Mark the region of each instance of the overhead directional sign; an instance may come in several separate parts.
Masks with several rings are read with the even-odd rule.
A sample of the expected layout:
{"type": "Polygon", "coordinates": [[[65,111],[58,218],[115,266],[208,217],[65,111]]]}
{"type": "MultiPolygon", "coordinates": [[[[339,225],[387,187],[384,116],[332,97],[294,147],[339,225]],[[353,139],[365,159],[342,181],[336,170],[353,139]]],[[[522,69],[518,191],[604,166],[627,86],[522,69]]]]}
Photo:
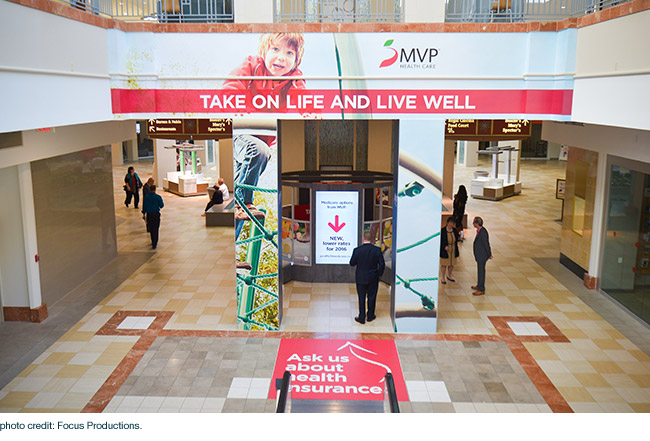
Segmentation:
{"type": "Polygon", "coordinates": [[[316,264],[348,264],[353,250],[358,245],[358,228],[359,193],[346,191],[316,191],[316,225],[315,260],[316,264]]]}
{"type": "Polygon", "coordinates": [[[451,139],[470,140],[474,138],[491,139],[525,138],[531,136],[531,129],[532,121],[526,120],[484,120],[462,119],[448,119],[446,122],[446,138],[451,139]]]}
{"type": "Polygon", "coordinates": [[[198,119],[191,119],[170,118],[166,119],[147,119],[147,135],[151,138],[176,139],[219,139],[232,137],[232,119],[228,118],[198,119]]]}

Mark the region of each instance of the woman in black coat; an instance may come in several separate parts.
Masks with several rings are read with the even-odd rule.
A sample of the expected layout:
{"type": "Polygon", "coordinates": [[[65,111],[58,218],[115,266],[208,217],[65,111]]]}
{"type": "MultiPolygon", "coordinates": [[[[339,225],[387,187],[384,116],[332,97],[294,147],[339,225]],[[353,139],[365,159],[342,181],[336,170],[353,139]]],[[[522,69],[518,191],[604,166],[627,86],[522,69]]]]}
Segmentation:
{"type": "Polygon", "coordinates": [[[460,233],[460,240],[462,241],[464,238],[463,219],[465,212],[466,204],[468,197],[466,189],[464,185],[460,185],[458,191],[454,196],[453,205],[453,216],[456,222],[457,231],[460,233]]]}
{"type": "Polygon", "coordinates": [[[446,281],[455,282],[452,276],[453,268],[455,264],[456,260],[459,256],[458,244],[459,238],[459,234],[455,227],[455,219],[452,217],[448,217],[445,228],[442,228],[440,236],[440,264],[441,266],[439,279],[442,284],[446,284],[446,281]]]}

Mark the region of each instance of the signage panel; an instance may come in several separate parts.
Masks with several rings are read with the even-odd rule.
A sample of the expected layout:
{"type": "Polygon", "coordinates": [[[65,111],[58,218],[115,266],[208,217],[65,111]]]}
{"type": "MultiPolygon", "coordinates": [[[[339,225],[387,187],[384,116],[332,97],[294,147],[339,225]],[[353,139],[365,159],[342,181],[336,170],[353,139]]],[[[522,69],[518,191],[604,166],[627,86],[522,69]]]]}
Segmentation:
{"type": "MultiPolygon", "coordinates": [[[[285,370],[291,372],[291,399],[352,400],[384,400],[384,378],[387,371],[393,375],[398,401],[408,401],[408,396],[395,344],[393,340],[326,340],[304,339],[281,339],[274,371],[273,378],[281,378],[285,370]]],[[[276,399],[275,388],[271,386],[268,399],[276,399]]]]}
{"type": "Polygon", "coordinates": [[[477,137],[481,139],[489,137],[493,137],[499,139],[511,137],[519,138],[531,136],[531,121],[517,119],[495,120],[452,119],[446,120],[446,137],[450,139],[470,139],[477,137]]]}
{"type": "Polygon", "coordinates": [[[531,124],[529,120],[493,120],[493,134],[498,135],[511,135],[530,136],[530,130],[531,124]]]}
{"type": "Polygon", "coordinates": [[[182,139],[191,137],[193,139],[217,139],[232,136],[232,119],[228,118],[196,119],[171,119],[147,119],[147,133],[150,138],[182,139]]]}
{"type": "Polygon", "coordinates": [[[348,264],[353,250],[358,245],[358,215],[359,193],[347,191],[316,191],[316,227],[315,260],[316,264],[348,264]]]}

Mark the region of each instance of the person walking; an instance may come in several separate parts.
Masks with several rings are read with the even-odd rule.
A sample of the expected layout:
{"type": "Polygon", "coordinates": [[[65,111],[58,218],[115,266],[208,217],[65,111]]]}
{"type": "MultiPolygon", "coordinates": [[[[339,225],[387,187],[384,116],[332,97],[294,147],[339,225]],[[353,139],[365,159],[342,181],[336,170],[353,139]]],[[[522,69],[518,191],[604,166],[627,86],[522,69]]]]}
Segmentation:
{"type": "Polygon", "coordinates": [[[486,265],[487,260],[493,258],[489,241],[489,236],[487,231],[483,224],[483,220],[480,216],[473,219],[473,225],[476,229],[477,233],[473,245],[473,250],[476,262],[477,262],[477,276],[478,280],[477,285],[470,287],[474,290],[473,295],[478,296],[485,294],[485,287],[486,265]]]}
{"type": "Polygon", "coordinates": [[[439,279],[441,284],[446,284],[446,281],[455,282],[455,279],[452,278],[452,274],[455,263],[459,255],[458,244],[459,237],[456,228],[456,224],[453,217],[447,218],[446,226],[441,230],[440,241],[440,264],[441,266],[439,279]]]}
{"type": "Polygon", "coordinates": [[[360,324],[373,321],[376,317],[375,310],[379,279],[383,273],[385,268],[385,263],[381,249],[371,243],[372,237],[371,232],[364,232],[362,245],[354,249],[349,264],[356,267],[356,273],[355,277],[359,304],[359,315],[353,319],[360,324]],[[367,313],[366,310],[366,297],[367,299],[367,313]]]}
{"type": "Polygon", "coordinates": [[[142,208],[143,218],[146,222],[147,230],[150,234],[151,238],[152,248],[156,250],[159,237],[160,217],[161,219],[160,211],[164,206],[162,197],[156,193],[156,185],[151,185],[150,191],[143,199],[143,206],[142,208]]]}
{"type": "Polygon", "coordinates": [[[146,182],[143,187],[142,191],[143,195],[143,198],[149,193],[152,185],[154,185],[154,181],[153,177],[150,177],[146,182]]]}
{"type": "Polygon", "coordinates": [[[129,166],[124,180],[125,184],[124,189],[126,193],[125,206],[128,208],[132,198],[133,198],[135,208],[138,209],[139,199],[139,190],[143,185],[133,166],[129,166]]]}

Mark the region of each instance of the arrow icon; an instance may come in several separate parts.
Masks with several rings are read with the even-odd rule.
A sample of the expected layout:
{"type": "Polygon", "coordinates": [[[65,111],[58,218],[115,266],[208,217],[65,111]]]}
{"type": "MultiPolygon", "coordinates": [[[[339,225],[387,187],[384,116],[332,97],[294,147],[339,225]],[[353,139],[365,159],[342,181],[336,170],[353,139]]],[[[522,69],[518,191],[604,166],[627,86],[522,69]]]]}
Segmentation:
{"type": "Polygon", "coordinates": [[[330,221],[328,224],[334,231],[338,233],[346,224],[345,223],[339,224],[339,217],[337,214],[335,217],[335,222],[334,226],[330,221]]]}
{"type": "MultiPolygon", "coordinates": [[[[386,372],[391,373],[391,369],[386,365],[376,361],[370,360],[361,356],[353,351],[353,347],[357,349],[362,350],[371,354],[376,355],[376,353],[348,341],[343,345],[336,350],[339,351],[347,347],[349,347],[351,353],[356,357],[361,360],[370,364],[376,365],[385,368],[386,372]]],[[[380,383],[384,381],[384,377],[379,381],[380,383]]]]}

